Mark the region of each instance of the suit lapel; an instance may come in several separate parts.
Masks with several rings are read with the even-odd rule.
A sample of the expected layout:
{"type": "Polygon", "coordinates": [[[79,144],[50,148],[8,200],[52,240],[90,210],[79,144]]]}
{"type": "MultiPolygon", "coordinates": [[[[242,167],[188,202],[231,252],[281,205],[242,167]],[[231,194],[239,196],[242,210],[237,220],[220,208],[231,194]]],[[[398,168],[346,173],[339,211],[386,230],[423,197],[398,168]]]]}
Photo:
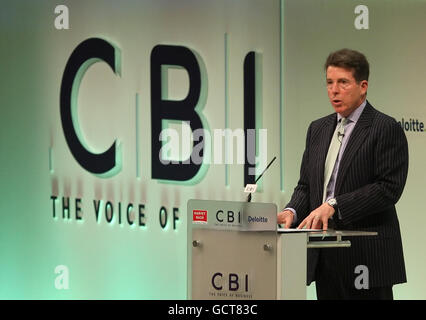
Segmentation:
{"type": "Polygon", "coordinates": [[[370,131],[372,122],[374,118],[375,114],[375,110],[367,101],[367,104],[356,124],[352,132],[345,150],[340,163],[339,168],[338,174],[335,187],[335,195],[337,195],[344,180],[347,171],[354,157],[368,135],[370,131]]]}

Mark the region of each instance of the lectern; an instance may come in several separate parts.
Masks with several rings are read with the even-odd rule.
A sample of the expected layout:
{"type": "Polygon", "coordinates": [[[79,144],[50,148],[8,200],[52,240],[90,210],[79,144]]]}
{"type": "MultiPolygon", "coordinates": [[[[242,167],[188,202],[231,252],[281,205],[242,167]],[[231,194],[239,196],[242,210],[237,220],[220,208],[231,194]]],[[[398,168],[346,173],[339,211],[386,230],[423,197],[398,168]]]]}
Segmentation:
{"type": "Polygon", "coordinates": [[[255,203],[228,201],[198,200],[189,200],[187,206],[188,221],[187,252],[187,291],[189,299],[224,299],[228,300],[237,299],[286,299],[305,300],[306,296],[307,248],[350,247],[350,242],[341,238],[345,236],[375,235],[377,233],[348,231],[309,232],[277,229],[277,208],[275,204],[267,203],[255,203]],[[323,241],[309,241],[315,237],[320,237],[323,241]],[[331,237],[337,239],[333,241],[326,240],[331,237]]]}

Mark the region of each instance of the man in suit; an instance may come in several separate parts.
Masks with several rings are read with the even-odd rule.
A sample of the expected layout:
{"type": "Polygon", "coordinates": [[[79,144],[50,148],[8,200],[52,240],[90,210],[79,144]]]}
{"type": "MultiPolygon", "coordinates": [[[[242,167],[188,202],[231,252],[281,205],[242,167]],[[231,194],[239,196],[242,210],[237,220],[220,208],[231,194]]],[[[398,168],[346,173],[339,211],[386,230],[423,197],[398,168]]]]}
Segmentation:
{"type": "Polygon", "coordinates": [[[366,99],[368,86],[369,66],[368,61],[362,53],[347,49],[343,49],[330,54],[325,64],[327,92],[335,113],[312,122],[309,127],[300,172],[300,178],[289,203],[277,216],[278,222],[286,227],[297,226],[301,228],[372,231],[378,232],[378,236],[362,236],[350,238],[351,248],[308,249],[308,284],[316,280],[317,299],[393,299],[392,285],[406,282],[406,276],[401,237],[395,206],[401,195],[405,185],[408,169],[408,144],[403,130],[394,119],[376,110],[366,99]],[[361,276],[362,271],[369,283],[357,284],[357,277],[361,276]]]}

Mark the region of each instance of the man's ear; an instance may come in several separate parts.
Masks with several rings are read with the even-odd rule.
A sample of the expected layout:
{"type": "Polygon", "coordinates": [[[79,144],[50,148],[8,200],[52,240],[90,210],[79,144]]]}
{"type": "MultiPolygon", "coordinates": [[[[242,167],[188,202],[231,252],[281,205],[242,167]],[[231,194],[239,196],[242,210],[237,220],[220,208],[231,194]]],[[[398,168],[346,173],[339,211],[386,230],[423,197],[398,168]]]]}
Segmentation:
{"type": "Polygon", "coordinates": [[[363,91],[363,93],[366,93],[368,88],[368,81],[366,80],[362,80],[360,84],[361,88],[363,91]]]}

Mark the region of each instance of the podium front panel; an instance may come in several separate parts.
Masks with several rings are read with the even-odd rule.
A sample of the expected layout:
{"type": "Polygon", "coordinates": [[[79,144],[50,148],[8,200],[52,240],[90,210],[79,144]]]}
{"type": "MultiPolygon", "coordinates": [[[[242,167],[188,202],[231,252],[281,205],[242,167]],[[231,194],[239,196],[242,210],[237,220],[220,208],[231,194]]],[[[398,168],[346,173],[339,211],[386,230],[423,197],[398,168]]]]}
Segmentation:
{"type": "Polygon", "coordinates": [[[189,200],[187,208],[188,226],[187,244],[188,299],[277,299],[277,260],[276,205],[268,203],[253,203],[229,201],[199,200],[189,200]]]}
{"type": "Polygon", "coordinates": [[[196,246],[192,245],[192,299],[277,299],[277,259],[276,248],[277,236],[276,232],[263,232],[229,231],[194,229],[192,240],[197,242],[196,246]]]}

